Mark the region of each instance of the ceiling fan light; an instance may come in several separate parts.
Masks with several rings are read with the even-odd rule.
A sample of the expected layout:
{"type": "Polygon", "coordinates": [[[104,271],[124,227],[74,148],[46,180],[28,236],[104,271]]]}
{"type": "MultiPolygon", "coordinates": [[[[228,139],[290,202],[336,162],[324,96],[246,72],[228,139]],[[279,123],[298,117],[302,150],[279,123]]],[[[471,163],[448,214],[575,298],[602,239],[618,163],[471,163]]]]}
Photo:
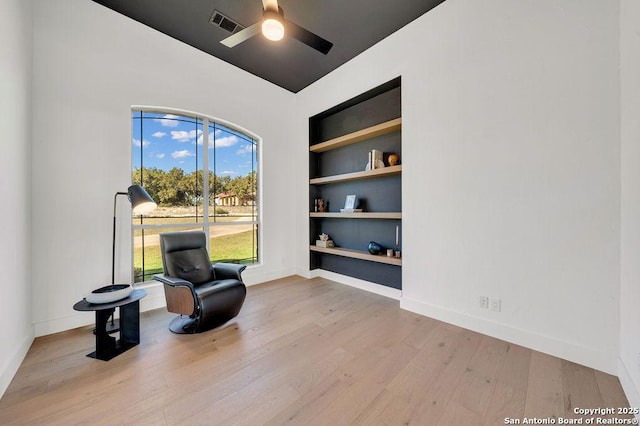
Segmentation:
{"type": "Polygon", "coordinates": [[[284,25],[280,20],[275,18],[270,17],[264,19],[262,23],[262,32],[264,36],[268,39],[273,41],[277,41],[281,40],[284,36],[284,25]]]}

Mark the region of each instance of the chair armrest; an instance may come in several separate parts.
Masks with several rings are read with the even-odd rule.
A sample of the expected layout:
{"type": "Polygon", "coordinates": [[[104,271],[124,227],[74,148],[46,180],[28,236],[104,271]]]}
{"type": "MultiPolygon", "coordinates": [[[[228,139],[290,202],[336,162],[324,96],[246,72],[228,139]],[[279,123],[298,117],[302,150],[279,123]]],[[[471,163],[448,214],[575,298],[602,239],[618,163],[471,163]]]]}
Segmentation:
{"type": "Polygon", "coordinates": [[[180,278],[176,278],[161,274],[153,275],[153,279],[163,283],[167,309],[170,312],[191,316],[196,314],[199,306],[197,296],[195,292],[193,284],[180,278]]]}
{"type": "Polygon", "coordinates": [[[162,274],[155,274],[152,278],[165,284],[172,286],[185,286],[189,287],[193,290],[194,288],[192,283],[183,279],[169,276],[162,274]]]}
{"type": "Polygon", "coordinates": [[[241,273],[246,269],[246,265],[235,264],[229,263],[224,263],[220,262],[213,265],[216,280],[221,279],[237,279],[242,282],[241,273]]]}

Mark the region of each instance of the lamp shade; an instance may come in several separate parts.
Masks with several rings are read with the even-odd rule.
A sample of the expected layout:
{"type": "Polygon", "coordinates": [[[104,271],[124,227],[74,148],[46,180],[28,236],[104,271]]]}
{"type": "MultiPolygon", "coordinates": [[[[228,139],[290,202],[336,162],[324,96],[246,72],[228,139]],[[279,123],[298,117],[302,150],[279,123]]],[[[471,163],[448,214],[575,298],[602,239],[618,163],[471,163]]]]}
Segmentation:
{"type": "Polygon", "coordinates": [[[139,185],[138,184],[129,186],[127,193],[128,193],[128,197],[132,205],[133,213],[137,215],[142,214],[148,213],[156,209],[157,205],[152,198],[146,191],[146,190],[139,185]]]}

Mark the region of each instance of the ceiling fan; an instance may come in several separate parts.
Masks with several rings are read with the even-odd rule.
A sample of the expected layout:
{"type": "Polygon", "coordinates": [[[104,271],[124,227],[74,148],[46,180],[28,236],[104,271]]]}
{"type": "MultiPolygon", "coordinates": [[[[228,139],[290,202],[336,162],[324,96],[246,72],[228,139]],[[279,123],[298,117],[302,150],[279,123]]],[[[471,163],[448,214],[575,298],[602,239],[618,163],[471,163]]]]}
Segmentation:
{"type": "Polygon", "coordinates": [[[222,40],[221,43],[226,46],[231,48],[261,33],[269,40],[277,41],[282,39],[286,35],[292,37],[326,55],[332,47],[332,43],[321,37],[290,21],[284,19],[283,9],[278,6],[277,0],[262,0],[264,10],[262,20],[222,40]]]}

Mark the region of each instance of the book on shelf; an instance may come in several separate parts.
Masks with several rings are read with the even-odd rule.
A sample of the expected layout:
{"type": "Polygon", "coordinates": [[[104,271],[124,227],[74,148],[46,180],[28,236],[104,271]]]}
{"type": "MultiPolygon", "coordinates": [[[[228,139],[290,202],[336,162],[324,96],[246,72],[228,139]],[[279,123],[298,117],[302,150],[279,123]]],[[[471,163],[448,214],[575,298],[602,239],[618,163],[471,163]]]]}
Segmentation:
{"type": "Polygon", "coordinates": [[[368,153],[368,162],[365,170],[371,170],[383,168],[385,167],[383,159],[383,152],[379,150],[373,149],[368,153]]]}
{"type": "Polygon", "coordinates": [[[341,208],[340,211],[342,213],[357,213],[362,212],[362,209],[346,208],[341,208]]]}

